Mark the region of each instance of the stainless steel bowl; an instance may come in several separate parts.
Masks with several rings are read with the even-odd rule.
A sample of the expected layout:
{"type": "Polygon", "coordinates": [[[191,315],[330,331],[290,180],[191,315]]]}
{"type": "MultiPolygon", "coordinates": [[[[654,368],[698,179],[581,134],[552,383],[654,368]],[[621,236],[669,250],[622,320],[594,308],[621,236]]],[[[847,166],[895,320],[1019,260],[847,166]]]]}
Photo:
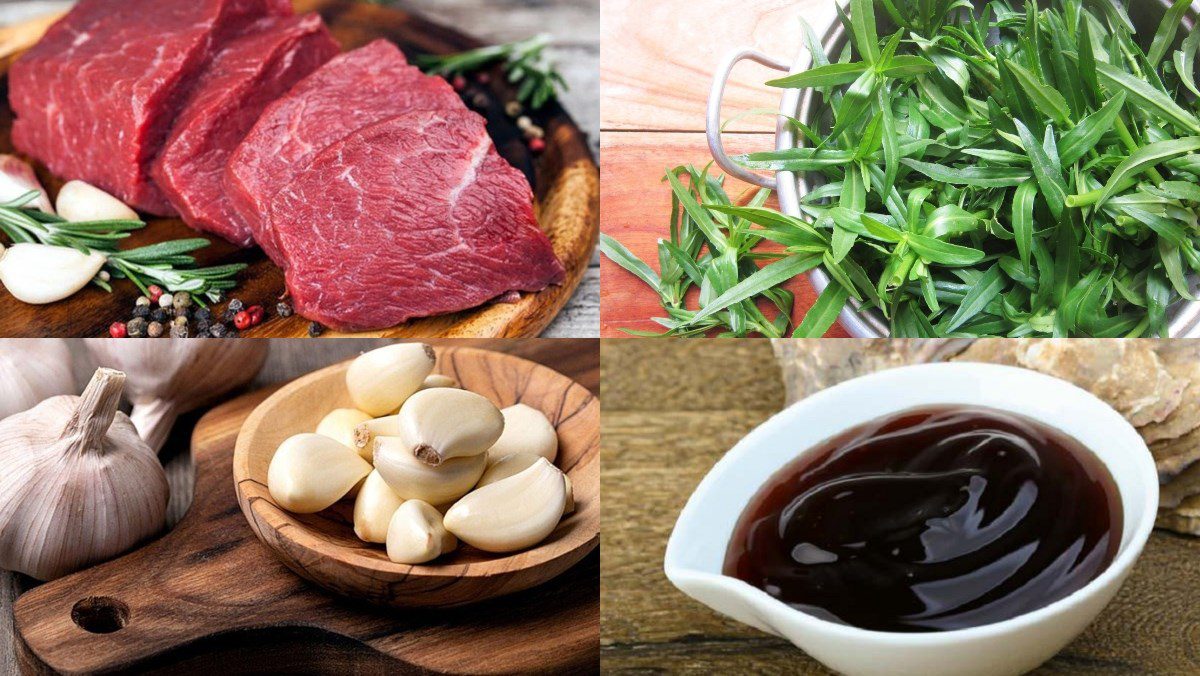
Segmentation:
{"type": "MultiPolygon", "coordinates": [[[[815,186],[806,176],[786,171],[776,172],[774,177],[754,173],[737,164],[724,151],[721,133],[721,101],[730,72],[741,61],[750,60],[772,69],[792,73],[802,72],[810,67],[811,59],[806,48],[802,48],[790,67],[786,62],[750,49],[739,49],[729,54],[717,69],[708,100],[706,126],[710,151],[716,163],[730,175],[753,184],[776,190],[781,212],[796,217],[804,217],[799,207],[799,198],[815,186]]],[[[877,309],[864,307],[852,298],[839,317],[841,325],[853,337],[879,338],[890,336],[888,323],[877,309]]],[[[1170,4],[1169,0],[1131,0],[1125,5],[1139,35],[1149,41],[1170,4]]],[[[814,126],[820,126],[818,105],[811,90],[784,89],[779,112],[814,126]]],[[[1168,309],[1170,337],[1200,337],[1200,302],[1180,300],[1168,309]]],[[[826,54],[837,54],[845,45],[848,37],[840,22],[834,20],[821,38],[826,54]]],[[[804,143],[781,116],[776,127],[776,150],[788,149],[804,143]]],[[[1196,30],[1200,21],[1200,2],[1194,2],[1182,20],[1189,29],[1196,30]]],[[[830,279],[823,269],[817,268],[808,274],[814,286],[819,293],[829,284],[830,279]]],[[[880,33],[893,31],[890,23],[879,17],[880,33]]],[[[1200,288],[1200,278],[1192,278],[1193,296],[1200,288]]]]}

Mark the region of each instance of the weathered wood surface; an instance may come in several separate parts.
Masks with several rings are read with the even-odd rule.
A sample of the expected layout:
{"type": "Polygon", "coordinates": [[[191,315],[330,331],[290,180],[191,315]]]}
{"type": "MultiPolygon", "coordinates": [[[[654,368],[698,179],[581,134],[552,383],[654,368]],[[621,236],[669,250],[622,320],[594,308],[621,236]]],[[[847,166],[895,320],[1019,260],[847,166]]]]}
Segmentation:
{"type": "MultiPolygon", "coordinates": [[[[453,314],[415,320],[392,328],[359,334],[364,337],[461,336],[519,337],[546,333],[553,336],[596,336],[598,316],[598,267],[593,253],[598,221],[598,173],[594,158],[597,136],[598,8],[580,0],[550,7],[518,0],[463,0],[452,2],[391,2],[372,5],[350,0],[295,0],[298,11],[319,11],[344,49],[354,48],[381,36],[397,43],[409,53],[461,51],[490,41],[523,38],[537,33],[563,31],[552,52],[562,62],[564,73],[579,87],[565,100],[591,119],[592,128],[584,130],[555,102],[531,116],[547,130],[548,150],[536,159],[527,151],[513,120],[503,113],[503,103],[512,93],[501,77],[493,77],[491,104],[483,111],[500,153],[529,176],[537,199],[535,210],[568,274],[564,283],[533,294],[523,294],[517,303],[494,303],[453,314]],[[582,281],[593,280],[570,310],[562,311],[582,281]],[[486,35],[470,35],[471,28],[484,28],[486,35]],[[547,328],[561,314],[561,324],[547,328]],[[592,41],[584,39],[590,29],[592,41]]],[[[91,286],[67,300],[44,306],[30,306],[0,294],[0,333],[15,336],[101,336],[111,322],[126,318],[139,291],[131,284],[121,283],[109,294],[91,286]]],[[[232,296],[268,308],[268,321],[246,333],[256,337],[302,337],[307,335],[308,321],[296,315],[286,319],[274,316],[275,301],[284,291],[282,274],[258,249],[240,250],[218,240],[197,255],[202,264],[248,263],[232,296]]],[[[150,226],[130,237],[129,246],[195,235],[179,219],[154,219],[150,226]]],[[[4,33],[4,45],[35,40],[45,28],[44,22],[34,21],[4,33]]],[[[0,22],[8,14],[25,20],[33,12],[23,5],[0,6],[0,22]]],[[[40,175],[52,194],[62,182],[43,170],[40,175]]],[[[11,125],[11,111],[0,105],[0,130],[11,125]]],[[[70,3],[38,3],[38,9],[60,8],[70,3]]],[[[11,146],[4,132],[0,151],[11,152],[11,146]]]]}
{"type": "MultiPolygon", "coordinates": [[[[795,58],[803,45],[800,17],[820,31],[835,17],[834,3],[824,0],[747,0],[734,6],[720,0],[697,0],[689,2],[658,2],[654,0],[613,0],[602,3],[601,32],[605,49],[601,58],[602,197],[601,230],[618,239],[657,270],[656,240],[667,236],[670,198],[660,179],[667,168],[686,163],[702,166],[711,160],[705,136],[705,110],[712,78],[720,60],[737,48],[751,47],[789,63],[795,58]]],[[[648,319],[663,315],[650,288],[605,258],[601,261],[602,289],[601,337],[621,337],[620,328],[663,330],[648,319]]],[[[724,97],[723,120],[757,109],[778,110],[780,91],[761,84],[774,72],[751,62],[735,67],[724,97]]],[[[771,115],[753,115],[732,123],[725,138],[727,152],[772,149],[775,120],[771,115]]],[[[793,317],[798,319],[816,298],[805,278],[788,285],[797,295],[793,317]]],[[[731,180],[731,197],[744,186],[731,180]]],[[[828,336],[845,336],[836,324],[828,336]]]]}
{"type": "MultiPolygon", "coordinates": [[[[601,658],[605,673],[657,671],[695,673],[822,674],[829,672],[788,643],[727,619],[693,601],[671,586],[661,571],[667,537],[683,504],[714,462],[740,438],[785,405],[785,391],[769,344],[757,341],[604,341],[602,348],[602,491],[605,497],[601,584],[602,611],[601,658]]],[[[1103,674],[1128,673],[1182,674],[1200,672],[1200,555],[1200,541],[1156,531],[1121,593],[1084,634],[1037,673],[1103,674]]]]}
{"type": "MultiPolygon", "coordinates": [[[[394,659],[366,651],[353,642],[331,641],[316,631],[273,630],[243,638],[232,636],[226,641],[208,641],[186,654],[177,654],[156,665],[160,668],[181,671],[209,670],[217,659],[241,659],[243,655],[254,654],[255,662],[243,665],[248,669],[257,668],[263,673],[274,673],[313,645],[319,645],[325,657],[305,667],[308,673],[344,671],[351,663],[362,673],[375,673],[398,666],[394,659]]],[[[593,392],[599,392],[598,342],[593,340],[460,340],[428,341],[436,345],[471,346],[504,352],[542,363],[568,375],[593,392]]],[[[277,384],[350,357],[391,340],[343,340],[333,341],[273,340],[268,361],[250,389],[277,384]]],[[[190,505],[193,473],[189,453],[190,425],[197,421],[199,414],[189,416],[177,429],[162,454],[173,490],[180,488],[179,500],[172,499],[173,520],[178,520],[190,505]]],[[[17,673],[17,655],[12,633],[12,604],[17,595],[35,586],[31,579],[0,572],[0,674],[17,673]]],[[[599,558],[594,553],[562,578],[561,583],[594,590],[599,558]]],[[[236,505],[231,478],[219,484],[216,490],[225,492],[232,529],[240,529],[240,535],[254,539],[236,505]]],[[[409,636],[393,631],[383,631],[372,644],[383,651],[400,650],[430,634],[409,636]]],[[[333,599],[292,577],[255,539],[248,550],[262,554],[263,566],[275,566],[292,579],[298,594],[333,599]]],[[[440,619],[447,624],[460,625],[470,619],[470,609],[440,619]]],[[[463,649],[442,645],[436,660],[450,660],[463,649]]],[[[76,367],[81,376],[89,373],[91,367],[81,360],[76,367]]],[[[364,626],[378,625],[380,619],[373,613],[373,619],[363,619],[364,626]]],[[[331,608],[343,608],[345,603],[329,601],[331,608]]],[[[287,578],[273,578],[277,584],[287,578]]],[[[548,590],[561,582],[552,582],[548,590]]],[[[593,618],[599,611],[593,607],[593,618]]]]}

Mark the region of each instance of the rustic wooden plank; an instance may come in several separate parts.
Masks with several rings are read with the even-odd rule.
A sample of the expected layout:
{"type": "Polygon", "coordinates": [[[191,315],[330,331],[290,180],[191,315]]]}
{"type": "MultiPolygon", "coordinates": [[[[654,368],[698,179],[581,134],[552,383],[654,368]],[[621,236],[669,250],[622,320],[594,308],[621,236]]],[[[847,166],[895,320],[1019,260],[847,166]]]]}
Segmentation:
{"type": "MultiPolygon", "coordinates": [[[[699,133],[606,132],[602,139],[602,195],[601,230],[615,238],[657,270],[657,240],[668,236],[671,196],[662,179],[667,169],[682,164],[704,165],[711,161],[704,135],[699,133]]],[[[604,337],[625,337],[621,329],[664,331],[650,318],[665,316],[655,293],[641,281],[604,257],[601,262],[602,277],[600,335],[604,337]]],[[[771,148],[772,136],[765,134],[733,134],[726,140],[726,148],[731,154],[771,148]]],[[[783,285],[796,295],[792,321],[797,321],[816,299],[816,293],[805,276],[783,285]]],[[[748,199],[755,187],[735,179],[727,179],[726,189],[732,200],[741,195],[748,199]]],[[[841,338],[847,334],[835,324],[828,335],[841,338]]]]}
{"type": "MultiPolygon", "coordinates": [[[[602,4],[601,27],[602,43],[608,47],[601,54],[602,122],[603,130],[642,130],[703,131],[706,101],[714,72],[725,55],[739,48],[752,47],[790,64],[804,45],[799,19],[803,17],[819,32],[835,17],[834,3],[827,0],[744,0],[733,6],[721,0],[695,0],[688,2],[659,2],[655,0],[607,0],[602,4]]],[[[725,94],[724,119],[758,108],[779,109],[779,92],[761,84],[775,72],[752,63],[736,67],[725,94]]],[[[774,130],[774,121],[763,116],[736,122],[730,130],[774,130]]]]}
{"type": "MultiPolygon", "coordinates": [[[[723,618],[674,589],[661,572],[666,540],[683,504],[710,467],[736,440],[785,404],[782,385],[763,385],[778,378],[768,344],[762,341],[667,341],[621,340],[602,344],[604,414],[602,422],[602,490],[605,497],[601,578],[602,618],[601,642],[602,668],[607,673],[644,673],[648,671],[694,673],[826,674],[821,666],[784,641],[723,618]]],[[[1085,633],[1037,672],[1042,674],[1199,673],[1200,606],[1194,600],[1200,585],[1200,540],[1156,531],[1119,595],[1085,633]]]]}

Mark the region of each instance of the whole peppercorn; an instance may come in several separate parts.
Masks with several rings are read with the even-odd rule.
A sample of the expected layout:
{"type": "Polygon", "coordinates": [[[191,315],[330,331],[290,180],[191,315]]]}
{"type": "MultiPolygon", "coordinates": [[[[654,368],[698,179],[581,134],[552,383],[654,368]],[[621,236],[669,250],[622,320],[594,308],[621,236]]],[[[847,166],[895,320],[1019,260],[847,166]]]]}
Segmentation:
{"type": "Polygon", "coordinates": [[[249,314],[252,326],[260,325],[265,318],[265,311],[263,307],[258,305],[248,307],[246,311],[249,314]]]}
{"type": "Polygon", "coordinates": [[[149,315],[149,319],[152,321],[162,323],[169,321],[169,317],[165,309],[161,308],[154,308],[149,315]]]}
{"type": "Polygon", "coordinates": [[[251,326],[251,316],[247,311],[243,310],[236,314],[233,321],[237,329],[244,330],[251,326]]]}
{"type": "Polygon", "coordinates": [[[146,306],[144,307],[149,307],[151,303],[150,299],[146,296],[142,295],[136,299],[135,303],[135,307],[146,306]]]}
{"type": "Polygon", "coordinates": [[[125,323],[121,322],[113,322],[109,328],[109,333],[112,338],[123,338],[127,336],[127,327],[125,323]]]}
{"type": "Polygon", "coordinates": [[[530,128],[533,124],[532,120],[527,116],[522,115],[516,119],[516,125],[520,130],[524,131],[530,128]]]}
{"type": "Polygon", "coordinates": [[[240,299],[234,298],[229,303],[227,309],[232,311],[236,313],[244,309],[244,303],[240,299]]]}
{"type": "Polygon", "coordinates": [[[197,334],[197,337],[203,336],[207,334],[210,328],[210,323],[206,320],[201,320],[197,319],[195,323],[195,330],[197,334]]]}
{"type": "Polygon", "coordinates": [[[186,323],[182,325],[171,324],[170,335],[173,338],[185,338],[189,337],[189,329],[186,323]]]}
{"type": "Polygon", "coordinates": [[[211,320],[212,316],[211,310],[207,308],[202,307],[195,310],[193,317],[195,320],[208,322],[211,320]]]}
{"type": "Polygon", "coordinates": [[[172,320],[171,324],[174,326],[188,326],[188,321],[187,317],[182,316],[178,316],[172,320]]]}
{"type": "Polygon", "coordinates": [[[308,335],[311,337],[316,337],[320,336],[323,332],[324,328],[320,323],[313,321],[315,322],[310,322],[308,329],[308,335]]]}
{"type": "Polygon", "coordinates": [[[173,310],[174,316],[178,318],[191,319],[192,309],[186,307],[184,308],[178,308],[173,310]]]}
{"type": "Polygon", "coordinates": [[[173,301],[172,305],[177,312],[189,308],[192,304],[191,294],[181,292],[174,295],[173,301]]]}
{"type": "Polygon", "coordinates": [[[505,111],[508,116],[515,118],[522,115],[524,111],[523,107],[519,101],[513,100],[507,102],[505,105],[505,111]]]}
{"type": "Polygon", "coordinates": [[[467,83],[465,78],[461,75],[456,75],[451,78],[450,83],[453,89],[457,92],[462,92],[465,88],[467,83]]]}
{"type": "Polygon", "coordinates": [[[151,312],[149,305],[135,305],[134,309],[132,313],[133,317],[140,318],[144,318],[149,316],[151,312]]]}
{"type": "Polygon", "coordinates": [[[489,105],[490,99],[484,92],[478,92],[472,98],[472,105],[479,109],[485,108],[489,105]]]}
{"type": "Polygon", "coordinates": [[[147,327],[147,336],[151,338],[156,338],[161,337],[164,331],[164,327],[162,323],[157,321],[151,321],[147,327]]]}
{"type": "Polygon", "coordinates": [[[148,325],[147,320],[143,317],[133,317],[127,324],[127,333],[129,337],[138,338],[146,336],[148,325]]]}
{"type": "Polygon", "coordinates": [[[211,326],[209,330],[209,335],[216,338],[224,337],[228,330],[226,325],[221,323],[216,323],[211,326]]]}
{"type": "Polygon", "coordinates": [[[152,303],[157,303],[162,295],[163,293],[163,289],[156,285],[150,285],[147,289],[149,293],[149,301],[152,303]]]}
{"type": "Polygon", "coordinates": [[[546,144],[543,138],[532,138],[529,142],[530,151],[538,155],[546,150],[546,144]]]}
{"type": "Polygon", "coordinates": [[[159,296],[158,303],[160,307],[165,309],[173,307],[174,298],[173,294],[165,293],[159,296]]]}
{"type": "Polygon", "coordinates": [[[283,318],[290,317],[293,313],[293,309],[291,305],[281,300],[276,306],[276,311],[279,316],[283,318]]]}
{"type": "Polygon", "coordinates": [[[475,78],[477,83],[483,85],[488,85],[491,81],[491,75],[486,72],[478,72],[475,78]]]}

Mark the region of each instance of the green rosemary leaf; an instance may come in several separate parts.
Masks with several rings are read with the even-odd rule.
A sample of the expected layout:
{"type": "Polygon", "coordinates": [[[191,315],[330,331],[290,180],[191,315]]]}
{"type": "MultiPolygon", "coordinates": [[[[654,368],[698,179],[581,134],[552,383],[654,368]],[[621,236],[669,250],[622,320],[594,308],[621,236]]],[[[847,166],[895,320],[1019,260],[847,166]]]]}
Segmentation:
{"type": "Polygon", "coordinates": [[[848,291],[839,283],[831,282],[820,294],[792,335],[793,338],[820,338],[829,330],[837,319],[849,297],[848,291]]]}

